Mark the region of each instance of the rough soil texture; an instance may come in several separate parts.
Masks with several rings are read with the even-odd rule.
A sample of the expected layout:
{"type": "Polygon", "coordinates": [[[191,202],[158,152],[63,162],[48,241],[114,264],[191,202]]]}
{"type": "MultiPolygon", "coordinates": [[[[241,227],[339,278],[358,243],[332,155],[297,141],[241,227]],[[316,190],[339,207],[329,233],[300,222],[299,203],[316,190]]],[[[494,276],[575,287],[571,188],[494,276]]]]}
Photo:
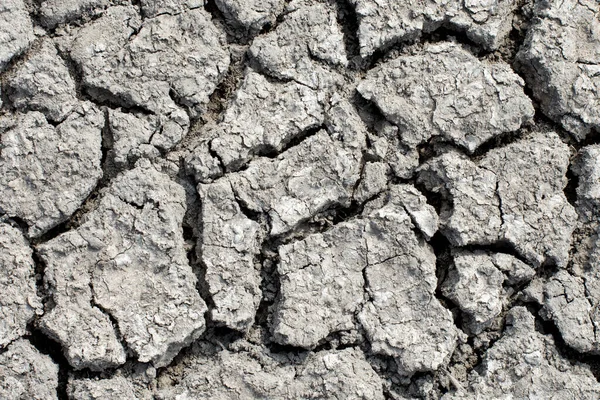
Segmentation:
{"type": "Polygon", "coordinates": [[[0,6],[0,399],[80,400],[261,399],[600,399],[600,4],[594,0],[418,0],[2,0],[0,6]]]}

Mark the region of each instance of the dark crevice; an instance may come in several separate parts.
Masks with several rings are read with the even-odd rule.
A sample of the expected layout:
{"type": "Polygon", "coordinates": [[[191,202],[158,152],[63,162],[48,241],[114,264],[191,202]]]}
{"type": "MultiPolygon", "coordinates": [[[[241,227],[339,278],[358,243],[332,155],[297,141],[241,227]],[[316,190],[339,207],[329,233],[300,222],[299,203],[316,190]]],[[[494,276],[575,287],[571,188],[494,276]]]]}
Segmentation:
{"type": "Polygon", "coordinates": [[[205,318],[207,327],[215,325],[212,319],[210,311],[216,308],[216,306],[211,296],[206,278],[207,267],[202,261],[200,256],[197,256],[195,262],[191,265],[193,271],[197,277],[196,288],[200,296],[207,306],[207,311],[204,316],[205,318]]]}
{"type": "Polygon", "coordinates": [[[484,50],[469,38],[464,31],[451,29],[453,28],[448,25],[437,28],[430,32],[418,32],[411,36],[403,39],[392,40],[387,44],[374,51],[372,55],[366,58],[367,61],[365,70],[369,70],[386,61],[393,58],[402,53],[410,46],[418,42],[424,44],[433,44],[443,42],[455,42],[460,44],[475,56],[479,58],[483,57],[490,52],[484,50]]]}
{"type": "MultiPolygon", "coordinates": [[[[470,158],[475,162],[491,150],[496,148],[500,148],[515,142],[523,137],[537,125],[532,122],[526,122],[519,130],[511,132],[505,132],[494,136],[484,142],[472,153],[448,139],[440,135],[431,136],[427,141],[418,145],[417,149],[419,157],[419,165],[426,163],[431,159],[449,151],[455,151],[470,158]]],[[[383,113],[375,103],[364,98],[357,92],[355,92],[352,101],[358,111],[359,115],[366,126],[370,134],[374,136],[380,136],[378,129],[378,125],[385,121],[396,126],[388,120],[383,113]]],[[[402,129],[398,126],[398,145],[403,147],[402,138],[402,129]]]]}
{"type": "Polygon", "coordinates": [[[268,332],[270,328],[274,309],[280,289],[280,278],[277,269],[277,265],[279,262],[279,256],[277,251],[272,244],[264,244],[261,252],[258,258],[261,266],[261,273],[260,271],[261,282],[260,287],[262,295],[255,316],[254,324],[263,328],[268,332]]]}
{"type": "Polygon", "coordinates": [[[50,229],[43,234],[38,237],[31,239],[31,244],[36,245],[47,242],[57,237],[71,229],[71,222],[72,221],[68,220],[61,223],[50,229]]]}
{"type": "MultiPolygon", "coordinates": [[[[171,86],[168,93],[169,97],[173,102],[177,106],[185,112],[191,120],[195,112],[194,107],[198,107],[198,104],[192,104],[183,97],[171,86]]],[[[151,140],[148,142],[151,143],[151,140]]]]}
{"type": "Polygon", "coordinates": [[[13,75],[14,70],[23,64],[40,48],[44,38],[38,37],[24,50],[10,59],[0,74],[0,82],[4,90],[5,82],[8,77],[13,75]]]}
{"type": "Polygon", "coordinates": [[[428,190],[423,182],[416,181],[412,183],[416,189],[426,198],[428,204],[432,206],[435,210],[438,215],[441,215],[443,210],[449,207],[448,202],[441,193],[438,193],[428,190]]]}
{"type": "MultiPolygon", "coordinates": [[[[558,123],[544,113],[541,103],[535,95],[529,79],[527,79],[527,69],[526,67],[515,62],[513,65],[513,70],[522,78],[525,83],[523,89],[524,93],[531,101],[535,111],[533,119],[533,123],[525,126],[521,129],[527,132],[548,132],[552,131],[558,134],[561,140],[573,148],[578,150],[585,145],[587,139],[582,141],[578,139],[571,133],[565,130],[560,123],[558,123]]],[[[595,136],[600,140],[600,134],[596,135],[588,135],[593,143],[595,136]]],[[[553,94],[547,94],[548,97],[559,96],[555,93],[553,94]]]]}
{"type": "Polygon", "coordinates": [[[253,37],[242,27],[237,26],[234,21],[230,20],[218,7],[215,0],[204,0],[204,9],[211,15],[213,23],[223,30],[226,34],[226,39],[228,44],[235,44],[246,45],[252,42],[253,37]]]}
{"type": "Polygon", "coordinates": [[[219,345],[226,345],[242,338],[243,334],[240,332],[230,328],[219,326],[215,327],[211,327],[205,334],[205,338],[211,339],[210,338],[219,340],[219,345]]]}
{"type": "Polygon", "coordinates": [[[228,70],[215,89],[209,97],[209,102],[202,106],[202,112],[197,123],[192,125],[188,136],[195,137],[194,132],[200,131],[202,126],[209,122],[216,122],[220,120],[227,107],[242,83],[246,66],[246,47],[235,49],[230,48],[230,62],[228,70]]]}
{"type": "MultiPolygon", "coordinates": [[[[260,288],[262,295],[255,317],[254,325],[264,328],[265,332],[270,332],[274,309],[279,297],[280,289],[280,277],[277,267],[280,261],[279,254],[279,247],[287,242],[285,235],[277,237],[269,238],[262,243],[261,251],[257,257],[257,261],[261,268],[260,274],[261,280],[260,288]]],[[[271,343],[272,341],[269,335],[267,342],[271,343]]]]}
{"type": "Polygon", "coordinates": [[[596,145],[600,144],[600,130],[592,130],[584,139],[575,144],[578,150],[579,149],[583,147],[592,145],[596,145]]]}
{"type": "Polygon", "coordinates": [[[78,100],[87,100],[87,96],[85,96],[82,84],[83,78],[82,76],[83,74],[80,68],[67,52],[61,50],[59,46],[55,45],[58,54],[65,64],[67,68],[72,81],[74,82],[76,92],[76,96],[78,100]]]}
{"type": "Polygon", "coordinates": [[[336,0],[338,13],[337,18],[338,23],[342,29],[346,54],[349,62],[347,67],[351,70],[357,70],[361,69],[363,61],[360,55],[360,49],[358,35],[358,30],[359,26],[357,16],[354,8],[348,0],[336,0]]]}
{"type": "Polygon", "coordinates": [[[202,260],[201,247],[202,249],[203,226],[201,214],[199,214],[195,230],[184,227],[184,238],[191,243],[191,246],[187,253],[188,259],[193,272],[197,276],[196,288],[200,296],[207,305],[207,311],[205,314],[205,318],[207,327],[214,325],[209,311],[216,307],[211,295],[206,278],[207,267],[202,260]]]}
{"type": "Polygon", "coordinates": [[[470,156],[472,159],[476,160],[483,157],[491,150],[503,147],[515,142],[522,138],[525,131],[521,130],[510,132],[505,132],[497,135],[487,140],[478,147],[470,156]]]}
{"type": "Polygon", "coordinates": [[[352,200],[349,206],[337,205],[326,210],[321,215],[330,221],[331,221],[332,227],[340,223],[345,222],[361,215],[362,214],[366,204],[370,201],[370,199],[360,204],[357,200],[352,200]]]}
{"type": "Polygon", "coordinates": [[[285,21],[286,16],[292,12],[288,11],[287,12],[284,7],[284,9],[280,14],[276,16],[276,19],[274,24],[270,23],[265,24],[262,29],[258,32],[257,36],[260,36],[265,35],[275,30],[279,25],[285,21]]]}
{"type": "Polygon", "coordinates": [[[380,136],[376,129],[378,124],[387,120],[380,109],[372,102],[364,98],[358,91],[354,91],[350,100],[360,118],[366,127],[369,133],[375,136],[380,136]]]}
{"type": "MultiPolygon", "coordinates": [[[[493,347],[496,342],[503,337],[504,330],[506,329],[506,322],[503,318],[502,325],[498,331],[492,333],[496,334],[486,340],[476,343],[476,339],[478,339],[478,335],[469,337],[467,343],[473,350],[474,354],[478,359],[469,367],[468,372],[475,371],[480,372],[484,360],[488,350],[493,347]]],[[[511,307],[505,307],[504,316],[511,307]]],[[[489,333],[485,331],[479,335],[489,333]]]]}
{"type": "Polygon", "coordinates": [[[6,217],[6,215],[2,215],[2,214],[6,214],[5,213],[0,207],[0,214],[3,218],[3,222],[7,223],[21,231],[25,237],[27,237],[27,233],[29,228],[29,226],[25,220],[19,217],[15,216],[10,217],[6,217]]]}
{"type": "Polygon", "coordinates": [[[26,337],[32,345],[41,353],[49,356],[58,367],[58,377],[57,396],[58,400],[66,400],[69,398],[67,394],[67,389],[69,374],[72,370],[72,368],[62,352],[62,346],[57,342],[46,335],[32,323],[29,325],[28,330],[31,333],[26,337]]]}
{"type": "Polygon", "coordinates": [[[214,355],[220,351],[224,350],[228,350],[230,345],[235,342],[243,339],[244,335],[236,330],[220,326],[215,326],[212,322],[207,320],[207,326],[205,331],[200,338],[187,346],[181,349],[168,366],[160,367],[156,370],[156,381],[159,381],[162,375],[170,373],[188,357],[191,355],[197,355],[198,345],[201,342],[206,342],[211,343],[214,347],[210,354],[201,353],[209,356],[214,355]]]}
{"type": "MultiPolygon", "coordinates": [[[[437,136],[432,136],[429,140],[425,142],[418,145],[417,149],[419,157],[419,166],[427,162],[431,159],[440,155],[447,149],[447,146],[452,146],[452,143],[446,142],[443,137],[437,136]]],[[[456,150],[463,152],[464,150],[456,147],[456,150]]]]}
{"type": "Polygon", "coordinates": [[[298,134],[283,143],[280,150],[266,145],[262,147],[256,151],[256,156],[270,158],[276,158],[283,153],[284,153],[294,147],[299,145],[306,140],[315,135],[322,130],[326,130],[327,129],[325,125],[315,125],[307,128],[298,134]]]}
{"type": "Polygon", "coordinates": [[[265,225],[265,218],[261,212],[254,210],[245,203],[237,194],[234,189],[234,198],[239,208],[241,213],[247,218],[253,221],[258,223],[260,225],[265,225]]]}
{"type": "Polygon", "coordinates": [[[501,239],[492,243],[486,244],[470,244],[465,246],[455,247],[452,249],[455,251],[480,252],[493,253],[503,253],[508,254],[522,262],[528,265],[532,264],[515,248],[515,247],[512,243],[506,240],[501,239]]]}
{"type": "Polygon", "coordinates": [[[105,106],[114,109],[121,108],[126,109],[130,112],[145,115],[155,115],[155,112],[142,106],[134,104],[134,103],[114,94],[107,89],[100,87],[90,87],[84,86],[80,100],[87,100],[92,102],[99,106],[105,106]]]}
{"type": "MultiPolygon", "coordinates": [[[[225,174],[229,173],[240,172],[246,170],[252,160],[261,157],[270,159],[274,159],[291,149],[299,145],[322,130],[326,130],[327,129],[325,125],[310,126],[291,138],[283,142],[279,149],[269,145],[263,145],[259,147],[251,149],[249,160],[240,159],[232,163],[228,166],[226,168],[225,174]]],[[[223,165],[223,161],[209,144],[210,151],[209,149],[210,154],[215,156],[221,165],[223,165]]]]}
{"type": "Polygon", "coordinates": [[[221,170],[221,174],[224,175],[225,173],[225,165],[222,158],[218,153],[212,146],[212,140],[207,146],[209,154],[213,159],[216,159],[219,164],[220,170],[221,170]]]}
{"type": "Polygon", "coordinates": [[[365,170],[367,161],[367,157],[365,153],[365,151],[364,150],[362,156],[361,154],[360,167],[359,177],[356,181],[354,185],[353,185],[351,198],[355,198],[356,191],[357,191],[364,179],[365,170]]]}
{"type": "Polygon", "coordinates": [[[568,202],[576,209],[578,208],[577,203],[577,190],[579,183],[579,179],[578,175],[574,173],[573,168],[573,164],[571,163],[566,173],[567,183],[563,191],[568,202]]]}
{"type": "MultiPolygon", "coordinates": [[[[350,348],[358,348],[364,352],[368,351],[370,347],[367,340],[365,340],[365,335],[356,318],[354,321],[354,325],[359,328],[361,335],[350,340],[344,339],[344,334],[352,331],[349,330],[335,331],[328,334],[324,339],[320,340],[316,347],[310,350],[315,353],[325,351],[337,350],[339,351],[350,348]]],[[[356,310],[357,315],[360,310],[356,310]]]]}
{"type": "Polygon", "coordinates": [[[64,233],[77,228],[81,223],[84,216],[90,211],[94,209],[99,195],[99,191],[102,186],[101,179],[96,187],[82,203],[82,204],[68,219],[54,227],[38,237],[31,239],[31,243],[34,245],[45,243],[54,239],[64,233]]]}
{"type": "Polygon", "coordinates": [[[443,282],[444,282],[453,263],[452,252],[452,248],[450,243],[443,234],[442,235],[438,230],[429,242],[434,251],[436,258],[436,277],[438,282],[435,293],[435,296],[445,308],[449,310],[453,315],[454,323],[458,328],[463,329],[463,316],[457,304],[442,293],[441,288],[443,282]]]}
{"type": "Polygon", "coordinates": [[[283,345],[273,342],[266,345],[268,349],[271,354],[291,354],[298,357],[303,358],[307,356],[310,351],[301,347],[289,345],[283,345]]]}
{"type": "Polygon", "coordinates": [[[115,164],[114,141],[114,135],[110,125],[110,116],[109,111],[106,107],[103,111],[104,112],[105,122],[101,132],[102,137],[101,148],[102,155],[100,162],[101,168],[103,172],[102,180],[105,182],[113,178],[117,175],[117,169],[115,164]]]}
{"type": "Polygon", "coordinates": [[[381,354],[374,354],[369,347],[365,352],[368,362],[373,369],[382,379],[386,384],[384,387],[384,397],[396,400],[398,397],[391,393],[405,393],[407,389],[405,386],[406,384],[406,378],[400,375],[396,361],[394,357],[381,354]]]}
{"type": "Polygon", "coordinates": [[[550,259],[546,259],[536,270],[536,275],[544,279],[549,279],[556,275],[562,268],[559,268],[554,261],[550,259]]]}
{"type": "Polygon", "coordinates": [[[457,28],[450,23],[445,23],[444,25],[430,32],[426,32],[419,38],[422,43],[432,43],[448,42],[452,41],[460,44],[467,50],[475,56],[479,58],[484,57],[485,55],[490,53],[490,51],[484,49],[477,43],[472,40],[463,29],[457,28]]]}
{"type": "Polygon", "coordinates": [[[2,113],[2,111],[7,110],[13,111],[12,103],[9,99],[7,90],[3,87],[3,83],[0,75],[0,113],[2,113]]]}
{"type": "Polygon", "coordinates": [[[498,49],[488,55],[488,60],[493,61],[503,61],[510,65],[514,64],[516,56],[519,50],[524,43],[529,26],[533,17],[533,5],[531,0],[517,0],[517,6],[513,14],[512,28],[507,37],[498,49]]]}
{"type": "Polygon", "coordinates": [[[258,33],[258,36],[264,35],[270,32],[274,29],[276,25],[269,22],[266,22],[258,33]]]}
{"type": "Polygon", "coordinates": [[[46,264],[35,248],[32,248],[32,258],[34,262],[34,268],[36,284],[36,292],[38,296],[41,300],[43,306],[43,310],[44,314],[48,312],[54,308],[54,300],[52,295],[48,289],[45,282],[46,264]]]}

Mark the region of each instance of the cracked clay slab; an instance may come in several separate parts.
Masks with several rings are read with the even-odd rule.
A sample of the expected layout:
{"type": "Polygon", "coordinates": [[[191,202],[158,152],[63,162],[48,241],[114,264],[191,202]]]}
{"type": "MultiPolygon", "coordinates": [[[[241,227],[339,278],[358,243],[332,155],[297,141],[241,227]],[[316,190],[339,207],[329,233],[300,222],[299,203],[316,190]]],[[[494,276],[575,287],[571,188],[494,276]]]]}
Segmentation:
{"type": "Polygon", "coordinates": [[[596,0],[569,0],[565,1],[536,1],[535,19],[517,55],[516,66],[523,74],[532,90],[534,96],[540,103],[541,111],[572,133],[577,139],[582,140],[593,130],[600,131],[600,23],[598,16],[600,5],[596,0]]]}
{"type": "Polygon", "coordinates": [[[488,50],[495,50],[502,44],[512,29],[513,14],[518,7],[518,2],[514,0],[490,0],[446,1],[422,0],[415,1],[405,0],[349,0],[355,9],[358,22],[358,35],[361,56],[366,57],[397,42],[408,41],[418,38],[423,33],[432,32],[442,26],[446,26],[460,31],[464,31],[470,39],[488,50]]]}
{"type": "Polygon", "coordinates": [[[27,331],[27,325],[37,315],[42,314],[42,303],[36,291],[34,262],[32,256],[32,251],[23,235],[19,230],[4,223],[0,223],[0,349],[6,346],[13,341],[23,336],[27,331]]]}
{"type": "Polygon", "coordinates": [[[348,63],[342,30],[337,21],[336,17],[335,8],[319,2],[308,3],[301,0],[291,2],[282,22],[272,31],[255,39],[249,50],[249,56],[256,61],[267,74],[282,80],[293,80],[314,89],[324,89],[340,81],[339,75],[328,68],[326,64],[345,67],[348,63]]]}
{"type": "Polygon", "coordinates": [[[401,374],[411,375],[417,372],[435,370],[448,360],[456,345],[457,333],[450,311],[444,308],[434,294],[437,286],[436,269],[436,258],[432,247],[416,234],[410,217],[392,196],[387,205],[370,213],[366,219],[365,236],[367,252],[366,261],[366,289],[369,299],[357,317],[365,330],[374,352],[394,357],[401,374]]]}
{"type": "Polygon", "coordinates": [[[356,349],[333,350],[310,354],[302,362],[295,365],[286,364],[281,361],[285,354],[278,355],[270,354],[267,349],[256,346],[246,346],[242,343],[233,345],[242,347],[233,351],[225,349],[219,351],[206,345],[204,351],[195,351],[183,358],[178,372],[174,374],[177,384],[159,388],[157,399],[163,400],[178,398],[259,399],[270,398],[293,399],[306,399],[317,398],[363,400],[384,400],[382,380],[375,372],[361,351],[356,349]],[[227,389],[222,389],[225,384],[227,389]]]}
{"type": "Polygon", "coordinates": [[[6,94],[17,110],[22,111],[38,111],[44,114],[48,120],[55,122],[61,122],[71,113],[78,103],[75,88],[75,84],[63,59],[59,56],[54,43],[50,40],[44,40],[39,49],[29,56],[25,62],[17,68],[13,75],[8,78],[6,89],[6,94]]]}
{"type": "Polygon", "coordinates": [[[262,294],[260,288],[260,266],[257,258],[261,248],[262,231],[260,225],[246,216],[241,210],[229,181],[224,178],[216,182],[198,187],[201,203],[201,214],[200,223],[202,235],[199,241],[199,255],[206,269],[205,278],[214,306],[210,311],[212,320],[230,328],[245,331],[252,325],[262,294]]]}
{"type": "Polygon", "coordinates": [[[292,140],[299,137],[308,130],[322,125],[324,120],[324,106],[317,91],[294,82],[284,83],[270,83],[266,77],[247,69],[242,85],[236,93],[217,128],[219,135],[209,144],[227,170],[236,170],[248,162],[253,156],[272,151],[279,152],[292,140]]]}
{"type": "MultiPolygon", "coordinates": [[[[376,236],[391,235],[385,240],[390,240],[394,226],[388,227],[384,219],[370,216],[338,224],[326,232],[311,235],[304,239],[280,247],[278,271],[281,287],[273,322],[273,339],[282,344],[308,348],[314,348],[331,333],[353,329],[355,325],[355,316],[365,305],[369,296],[365,288],[364,273],[368,276],[371,272],[371,257],[378,257],[371,252],[369,242],[376,236]]],[[[390,190],[390,203],[398,206],[398,212],[405,218],[403,204],[412,204],[411,213],[420,221],[426,221],[429,216],[437,222],[437,215],[431,216],[432,208],[424,202],[418,206],[415,202],[415,189],[407,185],[395,185],[390,190]]],[[[424,223],[426,232],[430,232],[429,223],[424,223]]],[[[390,247],[395,245],[394,241],[389,241],[390,247]]],[[[397,265],[402,267],[402,259],[397,265]]]]}
{"type": "Polygon", "coordinates": [[[474,371],[469,375],[468,388],[444,395],[442,400],[482,398],[534,398],[555,399],[572,398],[593,400],[600,395],[600,386],[587,365],[573,363],[563,357],[557,350],[553,339],[536,331],[534,316],[524,307],[515,307],[508,312],[506,333],[484,353],[480,371],[474,371]]]}
{"type": "Polygon", "coordinates": [[[413,232],[414,226],[401,203],[413,204],[410,191],[403,185],[392,189],[392,194],[385,205],[372,211],[358,219],[338,224],[327,232],[311,235],[301,241],[280,247],[280,263],[278,267],[281,283],[281,291],[274,317],[273,330],[274,339],[282,344],[312,348],[331,333],[354,328],[356,314],[364,328],[375,352],[395,357],[405,373],[410,375],[418,371],[434,370],[448,358],[455,346],[456,333],[449,310],[445,310],[433,294],[436,286],[435,269],[435,256],[431,247],[413,232]],[[428,339],[415,342],[417,337],[428,339]]]}
{"type": "Polygon", "coordinates": [[[56,307],[42,318],[43,328],[64,345],[70,363],[77,368],[86,367],[99,370],[125,363],[125,352],[119,340],[136,355],[139,362],[151,362],[157,367],[167,365],[180,350],[199,336],[205,329],[204,314],[206,306],[195,288],[196,278],[189,265],[183,245],[182,222],[185,211],[185,196],[184,189],[159,172],[146,160],[141,160],[134,169],[118,176],[102,194],[97,208],[85,216],[82,225],[40,246],[40,253],[48,266],[47,283],[51,288],[56,307]]]}
{"type": "Polygon", "coordinates": [[[457,152],[448,152],[420,166],[418,180],[430,190],[441,194],[448,200],[441,214],[441,230],[453,245],[463,246],[473,244],[490,244],[504,241],[510,243],[518,253],[537,267],[548,260],[563,268],[568,262],[571,237],[577,218],[575,210],[567,200],[563,191],[567,183],[566,175],[569,162],[569,147],[553,132],[542,133],[538,132],[529,137],[490,151],[476,163],[457,152]]]}
{"type": "Polygon", "coordinates": [[[228,21],[233,21],[234,25],[242,27],[246,30],[254,33],[259,31],[266,26],[272,26],[275,22],[277,16],[283,11],[285,1],[281,0],[216,0],[215,3],[221,12],[223,12],[228,21]]]}
{"type": "Polygon", "coordinates": [[[413,148],[435,136],[440,136],[472,152],[489,139],[504,133],[516,131],[535,114],[531,101],[523,92],[524,81],[511,70],[510,66],[502,62],[492,63],[478,59],[458,44],[450,43],[425,45],[425,49],[414,55],[403,55],[369,71],[365,79],[356,88],[363,97],[375,103],[388,120],[399,127],[401,140],[406,145],[413,148]]]}
{"type": "Polygon", "coordinates": [[[476,334],[491,326],[497,317],[501,314],[511,292],[504,286],[519,284],[531,280],[535,275],[535,270],[531,267],[513,256],[503,253],[494,253],[461,251],[453,255],[453,265],[441,287],[442,293],[457,304],[465,316],[464,325],[472,332],[476,334]]]}
{"type": "Polygon", "coordinates": [[[28,12],[25,1],[21,0],[3,0],[0,6],[0,72],[4,71],[11,60],[25,51],[34,40],[34,36],[33,25],[28,12]]]}
{"type": "Polygon", "coordinates": [[[201,8],[191,9],[176,15],[163,14],[142,21],[135,7],[116,6],[110,8],[98,19],[84,26],[63,44],[72,60],[77,64],[81,71],[83,85],[91,96],[98,100],[108,100],[126,107],[139,107],[150,112],[167,116],[175,120],[188,120],[182,106],[194,113],[198,113],[227,71],[229,64],[229,55],[224,42],[224,34],[215,27],[206,12],[201,8]]]}
{"type": "Polygon", "coordinates": [[[274,236],[284,234],[320,212],[337,205],[348,206],[351,202],[354,189],[360,175],[360,153],[344,148],[340,142],[331,139],[325,130],[321,130],[297,146],[291,148],[274,159],[262,158],[251,162],[246,170],[233,174],[228,177],[236,195],[245,206],[252,211],[266,214],[268,219],[269,233],[274,236]]]}
{"type": "Polygon", "coordinates": [[[105,7],[109,5],[109,0],[41,0],[38,11],[40,23],[50,29],[55,28],[57,25],[76,21],[84,17],[92,17],[98,15],[105,7]]]}
{"type": "Polygon", "coordinates": [[[212,399],[219,400],[600,399],[600,352],[600,94],[600,1],[591,0],[0,0],[0,400],[173,400],[212,399]]]}
{"type": "Polygon", "coordinates": [[[0,354],[0,398],[9,399],[53,400],[58,399],[57,393],[58,381],[58,367],[49,356],[41,353],[31,344],[27,340],[19,339],[13,343],[8,347],[7,351],[0,354]]]}
{"type": "Polygon", "coordinates": [[[69,117],[56,127],[48,123],[43,115],[38,112],[21,113],[0,117],[0,141],[2,145],[0,156],[0,209],[9,216],[21,219],[29,226],[27,234],[31,237],[38,237],[66,220],[77,210],[92,191],[103,174],[100,166],[101,154],[101,130],[104,126],[104,114],[90,103],[85,102],[79,105],[69,117]]]}

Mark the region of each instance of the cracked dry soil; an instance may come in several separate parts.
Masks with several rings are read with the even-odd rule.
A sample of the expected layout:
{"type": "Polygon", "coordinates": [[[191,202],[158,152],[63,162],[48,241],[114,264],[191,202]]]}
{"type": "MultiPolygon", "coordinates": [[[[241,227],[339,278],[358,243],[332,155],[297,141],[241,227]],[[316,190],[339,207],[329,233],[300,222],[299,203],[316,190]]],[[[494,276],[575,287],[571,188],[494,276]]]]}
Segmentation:
{"type": "Polygon", "coordinates": [[[0,399],[365,399],[600,399],[600,59],[600,3],[595,0],[394,0],[1,0],[0,11],[0,399]]]}

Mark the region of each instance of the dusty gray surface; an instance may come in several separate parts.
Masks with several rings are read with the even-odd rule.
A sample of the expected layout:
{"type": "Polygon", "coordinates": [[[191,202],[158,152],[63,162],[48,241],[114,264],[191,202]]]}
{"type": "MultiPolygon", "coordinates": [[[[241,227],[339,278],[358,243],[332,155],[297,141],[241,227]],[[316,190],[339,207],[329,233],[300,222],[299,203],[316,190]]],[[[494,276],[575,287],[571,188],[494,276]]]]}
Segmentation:
{"type": "Polygon", "coordinates": [[[54,28],[59,24],[71,22],[76,22],[83,18],[90,18],[100,14],[101,10],[109,4],[109,0],[41,0],[39,10],[36,10],[40,23],[48,28],[54,28]]]}
{"type": "Polygon", "coordinates": [[[523,92],[523,80],[504,63],[483,63],[459,45],[448,43],[426,46],[423,51],[413,56],[401,56],[370,71],[365,79],[356,88],[363,97],[374,102],[389,121],[397,125],[402,131],[402,142],[409,147],[414,147],[429,140],[433,136],[441,136],[472,152],[489,139],[504,133],[518,130],[523,123],[533,117],[534,110],[530,100],[523,92]]]}
{"type": "Polygon", "coordinates": [[[437,283],[435,272],[435,255],[432,247],[416,234],[411,219],[405,210],[402,191],[392,192],[390,198],[381,203],[385,205],[369,212],[364,229],[366,253],[366,289],[369,299],[358,316],[375,353],[395,357],[400,374],[412,375],[414,372],[435,370],[448,360],[456,344],[457,330],[453,323],[451,314],[434,295],[437,283]]]}
{"type": "Polygon", "coordinates": [[[214,306],[211,312],[211,320],[233,329],[246,330],[252,325],[261,298],[260,281],[260,264],[258,260],[262,234],[260,225],[243,214],[238,204],[232,183],[222,178],[217,182],[206,185],[199,185],[198,189],[202,205],[200,223],[203,234],[199,242],[199,255],[206,269],[205,278],[214,306]]]}
{"type": "Polygon", "coordinates": [[[8,399],[24,399],[28,398],[37,400],[48,399],[57,399],[58,375],[59,370],[57,366],[48,355],[42,354],[26,340],[22,339],[18,339],[9,346],[7,350],[0,355],[0,397],[8,399]]]}
{"type": "Polygon", "coordinates": [[[281,235],[297,227],[303,222],[334,206],[349,206],[352,198],[352,194],[360,174],[360,163],[359,154],[352,150],[344,148],[342,143],[332,140],[325,130],[321,130],[297,146],[291,148],[274,159],[264,158],[256,160],[250,164],[246,170],[228,177],[238,198],[251,211],[265,214],[270,235],[281,235]]]}
{"type": "Polygon", "coordinates": [[[6,0],[0,6],[0,45],[0,71],[3,71],[14,57],[21,55],[30,45],[34,39],[33,25],[24,0],[6,0]]]}
{"type": "Polygon", "coordinates": [[[291,1],[286,7],[286,16],[283,22],[272,31],[255,39],[249,49],[249,55],[268,75],[285,80],[293,80],[314,89],[326,90],[341,78],[327,66],[345,66],[347,62],[347,56],[345,51],[343,34],[336,17],[336,7],[318,2],[308,2],[304,0],[291,1]]]}
{"type": "Polygon", "coordinates": [[[247,162],[254,155],[273,151],[280,152],[285,145],[306,131],[322,124],[324,119],[323,105],[319,98],[318,93],[305,86],[292,82],[284,84],[278,83],[270,83],[265,77],[247,69],[242,84],[217,127],[218,132],[210,144],[211,148],[221,161],[225,168],[234,170],[239,168],[247,162]]]}
{"type": "Polygon", "coordinates": [[[485,1],[477,0],[460,2],[456,1],[449,1],[441,2],[428,0],[412,1],[402,0],[398,1],[352,0],[349,2],[354,5],[359,25],[358,34],[361,55],[367,56],[378,50],[384,49],[397,42],[413,40],[425,33],[434,31],[445,24],[458,32],[465,32],[470,39],[486,49],[495,49],[499,47],[511,32],[513,15],[518,7],[517,1],[511,0],[499,0],[485,1]]]}
{"type": "Polygon", "coordinates": [[[0,399],[146,400],[189,399],[600,399],[600,235],[599,2],[587,0],[392,1],[382,0],[210,0],[4,0],[0,6],[0,399]]]}
{"type": "Polygon", "coordinates": [[[600,84],[598,73],[600,66],[600,41],[598,35],[600,24],[598,20],[598,3],[594,1],[570,1],[563,2],[541,1],[536,4],[535,14],[537,18],[528,33],[525,42],[518,55],[518,67],[530,83],[533,92],[545,114],[560,124],[579,139],[583,139],[591,130],[597,130],[600,126],[599,98],[600,84]]]}
{"type": "Polygon", "coordinates": [[[272,26],[275,22],[278,15],[283,11],[284,1],[280,0],[269,0],[267,1],[253,0],[248,1],[244,0],[218,0],[214,2],[222,12],[228,22],[235,26],[251,32],[256,33],[266,26],[272,26]]]}
{"type": "Polygon", "coordinates": [[[553,399],[568,398],[591,399],[597,398],[600,393],[600,386],[595,378],[585,366],[565,360],[555,349],[553,340],[535,331],[533,316],[523,307],[515,307],[507,316],[507,327],[504,336],[490,348],[483,359],[481,373],[471,375],[463,393],[459,393],[443,396],[444,399],[479,398],[536,398],[553,399]]]}
{"type": "Polygon", "coordinates": [[[97,208],[86,215],[85,222],[78,228],[65,233],[41,246],[41,254],[53,275],[47,275],[56,307],[42,319],[44,329],[61,340],[68,351],[78,354],[79,366],[102,370],[106,363],[121,364],[125,361],[119,335],[141,362],[152,361],[157,367],[167,365],[180,349],[198,337],[205,328],[204,314],[206,307],[195,288],[195,279],[185,253],[181,227],[185,208],[184,189],[159,172],[146,160],[141,160],[135,168],[117,177],[101,196],[97,208]],[[91,318],[102,322],[106,344],[87,344],[83,336],[96,336],[99,332],[84,322],[91,318]],[[81,335],[64,329],[66,323],[72,323],[81,335]],[[69,345],[70,336],[78,339],[77,344],[69,345]],[[87,357],[93,352],[100,353],[97,357],[87,357]],[[72,312],[64,312],[60,307],[65,307],[72,312]],[[78,266],[76,271],[68,265],[78,266]]]}
{"type": "Polygon", "coordinates": [[[418,180],[430,190],[439,193],[453,203],[453,208],[446,206],[441,215],[444,232],[450,242],[457,245],[484,244],[505,241],[535,266],[551,262],[562,268],[567,266],[571,237],[577,217],[574,207],[568,202],[563,191],[567,183],[566,175],[569,162],[568,148],[554,132],[533,133],[529,138],[519,140],[503,147],[491,150],[476,164],[457,152],[448,152],[429,161],[421,167],[418,180]]]}
{"type": "Polygon", "coordinates": [[[55,45],[51,40],[44,40],[37,51],[28,58],[26,62],[17,68],[14,73],[8,76],[8,83],[5,92],[13,104],[19,111],[38,111],[44,114],[50,122],[61,122],[72,112],[77,103],[75,84],[64,61],[58,55],[55,45]]]}
{"type": "Polygon", "coordinates": [[[2,152],[0,154],[0,208],[7,216],[19,218],[28,225],[28,236],[35,237],[41,235],[69,218],[81,205],[94,188],[102,175],[101,164],[101,130],[104,125],[104,114],[95,106],[90,103],[82,103],[65,121],[55,127],[49,123],[41,113],[37,112],[20,113],[9,115],[2,120],[1,133],[2,152]]]}
{"type": "Polygon", "coordinates": [[[0,306],[0,347],[4,347],[25,334],[28,323],[33,319],[36,314],[42,314],[42,303],[36,291],[34,264],[32,257],[32,250],[20,231],[2,222],[0,226],[0,306]]]}

